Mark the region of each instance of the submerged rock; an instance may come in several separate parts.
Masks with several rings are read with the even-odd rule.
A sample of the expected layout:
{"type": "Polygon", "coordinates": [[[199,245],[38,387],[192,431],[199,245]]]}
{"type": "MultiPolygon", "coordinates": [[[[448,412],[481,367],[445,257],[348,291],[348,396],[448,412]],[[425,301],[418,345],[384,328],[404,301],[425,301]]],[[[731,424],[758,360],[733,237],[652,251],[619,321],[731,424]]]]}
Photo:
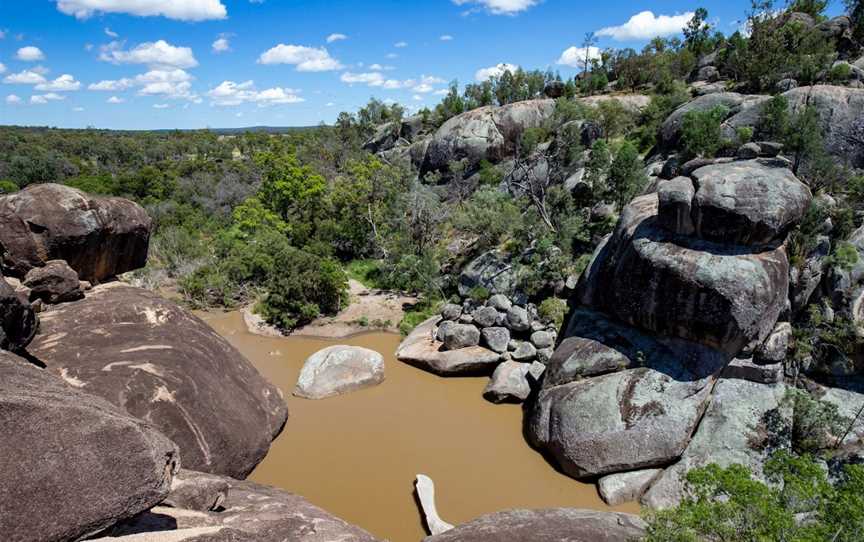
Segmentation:
{"type": "Polygon", "coordinates": [[[311,399],[321,399],[350,392],[377,385],[383,382],[385,377],[383,356],[379,353],[368,349],[354,346],[337,345],[318,351],[307,359],[302,369],[294,392],[295,396],[311,399]]]}
{"type": "Polygon", "coordinates": [[[442,342],[435,338],[436,327],[441,319],[437,317],[433,317],[417,326],[402,342],[397,349],[396,356],[398,360],[442,376],[457,375],[491,375],[500,360],[500,354],[483,347],[475,346],[453,350],[444,350],[442,342]]]}
{"type": "Polygon", "coordinates": [[[173,475],[180,466],[177,446],[148,423],[132,417],[100,398],[85,393],[66,384],[58,378],[11,354],[0,352],[0,500],[0,531],[4,540],[21,541],[57,542],[81,539],[158,504],[169,492],[173,475]]]}
{"type": "Polygon", "coordinates": [[[31,185],[17,193],[0,197],[0,243],[3,247],[2,266],[4,273],[21,278],[31,269],[42,266],[50,260],[64,260],[76,271],[82,280],[96,282],[142,267],[146,264],[152,221],[142,207],[128,200],[120,198],[91,196],[71,187],[48,183],[31,185]]]}
{"type": "Polygon", "coordinates": [[[602,512],[574,509],[559,508],[555,509],[525,510],[516,509],[498,512],[482,516],[439,535],[427,537],[423,542],[621,542],[628,542],[642,538],[645,534],[645,524],[639,517],[628,514],[602,512]]]}
{"type": "Polygon", "coordinates": [[[42,315],[42,331],[31,345],[30,353],[47,365],[48,369],[79,389],[100,396],[134,416],[153,424],[180,447],[185,468],[245,478],[264,457],[272,440],[280,433],[287,418],[287,410],[280,391],[264,379],[239,352],[202,321],[185,310],[151,292],[116,283],[95,287],[84,300],[58,306],[42,315]]]}

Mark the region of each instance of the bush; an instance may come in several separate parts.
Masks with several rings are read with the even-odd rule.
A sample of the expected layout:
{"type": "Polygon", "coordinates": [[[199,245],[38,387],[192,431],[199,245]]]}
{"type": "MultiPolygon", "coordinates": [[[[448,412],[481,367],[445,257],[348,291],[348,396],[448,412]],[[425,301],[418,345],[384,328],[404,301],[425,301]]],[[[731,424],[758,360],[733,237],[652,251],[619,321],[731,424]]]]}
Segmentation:
{"type": "Polygon", "coordinates": [[[631,143],[625,141],[618,150],[609,170],[609,178],[608,182],[612,201],[617,203],[619,210],[630,202],[643,188],[647,179],[643,169],[644,165],[635,146],[631,143]]]}
{"type": "Polygon", "coordinates": [[[705,111],[690,111],[684,115],[681,136],[681,142],[688,157],[714,157],[719,150],[727,144],[722,137],[721,125],[728,114],[728,108],[721,105],[705,111]]]}
{"type": "Polygon", "coordinates": [[[559,298],[552,297],[545,300],[538,305],[538,313],[541,319],[548,322],[553,322],[559,330],[563,325],[567,310],[567,302],[559,298]]]}
{"type": "Polygon", "coordinates": [[[793,450],[799,453],[817,453],[834,445],[836,439],[848,425],[849,420],[840,415],[835,404],[814,399],[805,391],[793,388],[788,390],[784,398],[784,403],[791,407],[793,412],[791,441],[793,450]]]}
{"type": "Polygon", "coordinates": [[[399,325],[399,330],[402,335],[407,335],[423,322],[434,316],[440,312],[441,302],[433,299],[425,298],[405,312],[403,319],[399,325]]]}
{"type": "Polygon", "coordinates": [[[382,272],[382,263],[377,260],[365,259],[363,260],[354,260],[348,263],[345,267],[345,271],[348,278],[358,281],[368,288],[382,288],[380,283],[382,272]]]}
{"type": "Polygon", "coordinates": [[[6,194],[13,193],[19,191],[19,188],[17,184],[10,180],[0,180],[0,194],[6,194]]]}
{"type": "Polygon", "coordinates": [[[836,83],[848,81],[851,77],[852,73],[851,65],[844,63],[839,63],[832,67],[829,73],[829,80],[836,83]]]}

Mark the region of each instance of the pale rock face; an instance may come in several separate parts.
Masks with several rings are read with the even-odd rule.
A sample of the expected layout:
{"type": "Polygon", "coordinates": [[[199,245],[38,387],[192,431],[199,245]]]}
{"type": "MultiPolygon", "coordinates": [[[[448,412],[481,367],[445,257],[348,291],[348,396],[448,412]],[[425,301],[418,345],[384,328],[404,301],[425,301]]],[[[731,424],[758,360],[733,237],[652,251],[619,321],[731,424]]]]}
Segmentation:
{"type": "Polygon", "coordinates": [[[428,476],[421,474],[417,474],[415,484],[415,489],[421,505],[421,510],[424,514],[425,522],[431,535],[438,535],[454,528],[454,526],[442,520],[438,513],[435,501],[435,488],[434,483],[428,476]]]}
{"type": "Polygon", "coordinates": [[[629,502],[638,501],[644,492],[663,471],[662,469],[647,469],[643,470],[608,475],[601,478],[598,483],[599,492],[604,501],[610,506],[616,506],[629,502]]]}
{"type": "Polygon", "coordinates": [[[326,348],[314,354],[307,359],[301,372],[293,395],[309,399],[322,399],[378,385],[384,381],[385,375],[384,359],[380,353],[360,347],[338,345],[326,348]]]}
{"type": "Polygon", "coordinates": [[[528,376],[531,365],[514,361],[505,361],[496,368],[483,393],[486,399],[494,403],[503,403],[508,402],[519,403],[525,400],[530,395],[531,389],[528,376]]]}
{"type": "Polygon", "coordinates": [[[46,364],[48,369],[84,391],[101,397],[133,416],[150,422],[179,446],[185,467],[217,474],[228,474],[238,478],[247,476],[268,451],[270,443],[282,430],[288,414],[281,392],[263,378],[239,352],[202,321],[187,311],[151,292],[115,282],[96,287],[81,301],[59,305],[41,315],[41,331],[29,348],[29,352],[46,364]]]}
{"type": "Polygon", "coordinates": [[[402,342],[395,353],[398,360],[418,367],[440,375],[491,375],[500,360],[500,354],[486,348],[479,346],[464,348],[457,350],[447,350],[443,348],[443,343],[435,338],[435,332],[440,321],[440,317],[433,317],[417,326],[402,342]]]}

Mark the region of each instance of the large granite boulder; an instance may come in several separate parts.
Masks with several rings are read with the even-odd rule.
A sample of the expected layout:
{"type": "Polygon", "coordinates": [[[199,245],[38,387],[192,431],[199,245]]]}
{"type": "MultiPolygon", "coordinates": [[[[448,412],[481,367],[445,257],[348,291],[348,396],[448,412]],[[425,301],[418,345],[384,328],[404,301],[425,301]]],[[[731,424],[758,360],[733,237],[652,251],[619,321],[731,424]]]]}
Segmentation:
{"type": "Polygon", "coordinates": [[[660,130],[660,144],[666,148],[674,147],[680,137],[686,113],[712,110],[720,105],[727,109],[727,118],[740,114],[745,114],[754,107],[766,101],[771,98],[757,95],[744,95],[732,92],[719,92],[700,96],[684,104],[670,114],[662,124],[660,130]]]}
{"type": "Polygon", "coordinates": [[[436,333],[438,325],[441,321],[440,317],[433,317],[420,324],[402,341],[395,354],[398,360],[442,376],[465,375],[491,375],[500,361],[500,354],[480,346],[473,346],[456,350],[446,350],[442,342],[436,339],[436,333]]]}
{"type": "Polygon", "coordinates": [[[511,296],[515,293],[519,278],[516,271],[515,259],[501,250],[495,249],[482,254],[467,264],[459,276],[458,287],[460,296],[465,297],[469,296],[474,288],[480,287],[492,294],[502,294],[506,296],[511,296]]]}
{"type": "Polygon", "coordinates": [[[483,159],[495,163],[499,162],[512,153],[518,137],[525,129],[540,127],[552,116],[556,102],[550,98],[513,103],[500,107],[489,106],[478,108],[449,119],[439,128],[429,141],[423,162],[422,171],[446,170],[451,162],[465,160],[471,165],[479,164],[483,159]]]}
{"type": "Polygon", "coordinates": [[[293,395],[310,399],[321,399],[377,385],[383,382],[385,377],[383,356],[379,353],[369,349],[353,346],[337,345],[322,349],[308,358],[304,364],[293,395]]]}
{"type": "Polygon", "coordinates": [[[0,350],[18,350],[27,346],[33,338],[38,328],[38,320],[28,300],[13,289],[6,280],[0,277],[0,350]]]}
{"type": "Polygon", "coordinates": [[[640,539],[645,536],[645,523],[637,516],[627,514],[560,508],[556,509],[522,510],[508,510],[485,515],[438,535],[427,537],[423,542],[628,542],[640,539]]]}
{"type": "Polygon", "coordinates": [[[176,446],[150,424],[127,415],[104,400],[71,387],[55,376],[11,354],[0,352],[0,504],[0,531],[2,540],[44,542],[77,540],[96,533],[121,520],[139,513],[159,503],[168,494],[174,474],[179,467],[179,456],[176,446]]]}
{"type": "MultiPolygon", "coordinates": [[[[212,496],[193,501],[193,508],[159,506],[111,529],[110,537],[99,539],[104,541],[153,542],[331,542],[376,542],[375,538],[367,532],[340,519],[315,506],[302,497],[279,489],[230,478],[183,471],[184,484],[197,487],[201,493],[212,496]],[[201,510],[194,502],[210,502],[214,493],[224,491],[227,486],[227,493],[217,510],[201,510]]],[[[176,491],[172,492],[168,500],[177,503],[176,491]]]]}
{"type": "Polygon", "coordinates": [[[734,355],[752,341],[762,342],[770,332],[784,306],[788,290],[788,260],[783,246],[758,252],[679,235],[657,226],[658,197],[656,193],[639,197],[625,208],[613,234],[598,247],[591,263],[580,279],[578,298],[582,305],[605,312],[629,324],[657,334],[691,340],[734,355]]]}
{"type": "Polygon", "coordinates": [[[40,299],[46,303],[53,304],[75,301],[83,298],[84,294],[77,274],[64,260],[54,260],[46,262],[45,266],[32,269],[26,274],[23,285],[30,289],[30,300],[40,299]]]}
{"type": "Polygon", "coordinates": [[[373,153],[383,152],[393,148],[400,137],[400,124],[393,122],[389,122],[378,126],[371,138],[363,145],[363,149],[373,153]]]}
{"type": "Polygon", "coordinates": [[[109,283],[93,289],[83,301],[58,306],[43,315],[41,332],[31,345],[30,352],[73,386],[104,398],[138,418],[152,423],[180,447],[185,468],[242,478],[249,474],[266,453],[272,440],[279,434],[287,418],[287,410],[280,391],[265,380],[241,354],[207,325],[187,311],[153,293],[118,283],[109,283]]]}
{"type": "Polygon", "coordinates": [[[49,260],[65,260],[78,274],[82,281],[99,282],[107,278],[142,267],[146,264],[149,239],[152,225],[151,220],[142,207],[128,200],[120,198],[91,196],[73,188],[57,184],[37,184],[29,186],[17,193],[0,197],[0,246],[2,253],[0,264],[5,273],[22,279],[31,268],[44,266],[49,260]]]}
{"type": "Polygon", "coordinates": [[[698,189],[693,200],[692,215],[697,237],[720,243],[742,245],[754,245],[767,244],[783,238],[790,229],[801,220],[809,207],[812,197],[810,190],[794,176],[790,170],[784,168],[768,167],[755,160],[749,160],[707,166],[693,171],[692,176],[698,189]]]}
{"type": "Polygon", "coordinates": [[[714,463],[724,467],[734,464],[744,465],[756,478],[763,478],[763,463],[776,448],[788,447],[791,423],[789,419],[791,412],[781,406],[786,389],[784,384],[766,385],[739,379],[722,378],[716,383],[711,403],[698,429],[679,462],[664,471],[642,498],[642,504],[654,508],[666,508],[676,506],[684,494],[686,473],[692,469],[714,463]]]}

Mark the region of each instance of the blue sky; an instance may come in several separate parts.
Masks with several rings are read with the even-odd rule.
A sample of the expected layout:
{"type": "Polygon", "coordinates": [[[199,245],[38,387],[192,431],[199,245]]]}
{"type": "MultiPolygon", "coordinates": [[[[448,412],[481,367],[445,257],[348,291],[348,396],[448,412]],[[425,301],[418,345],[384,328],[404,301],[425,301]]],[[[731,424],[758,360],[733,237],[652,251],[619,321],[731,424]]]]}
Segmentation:
{"type": "MultiPolygon", "coordinates": [[[[340,110],[354,111],[372,96],[401,103],[410,109],[436,104],[448,81],[470,82],[489,74],[501,63],[531,68],[552,68],[569,77],[577,72],[568,49],[579,46],[586,31],[600,31],[599,47],[642,47],[651,34],[675,35],[687,13],[702,5],[709,10],[711,19],[724,33],[732,33],[749,6],[749,0],[664,1],[632,2],[617,0],[584,3],[573,0],[155,0],[0,0],[0,124],[11,124],[128,129],[230,127],[261,125],[298,126],[333,121],[340,110]]],[[[831,8],[832,14],[840,11],[839,0],[831,8]]]]}

